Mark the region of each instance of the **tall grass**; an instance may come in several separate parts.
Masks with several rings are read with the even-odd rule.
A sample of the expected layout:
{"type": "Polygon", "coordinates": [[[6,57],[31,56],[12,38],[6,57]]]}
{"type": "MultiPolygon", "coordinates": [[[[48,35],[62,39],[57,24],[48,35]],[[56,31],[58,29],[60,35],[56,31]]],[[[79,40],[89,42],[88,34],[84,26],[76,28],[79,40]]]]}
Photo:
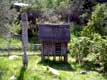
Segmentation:
{"type": "Polygon", "coordinates": [[[7,57],[0,57],[0,80],[10,80],[11,75],[12,76],[15,76],[16,79],[14,80],[107,80],[107,79],[102,76],[103,75],[95,71],[88,71],[87,74],[80,74],[80,71],[83,69],[79,67],[78,64],[73,64],[75,63],[71,61],[73,60],[70,60],[72,58],[69,58],[69,59],[68,63],[58,62],[48,60],[41,62],[41,60],[39,56],[29,56],[29,63],[27,68],[26,69],[22,67],[22,57],[18,57],[17,59],[13,60],[11,60],[7,57]],[[47,67],[50,66],[50,67],[55,69],[61,74],[59,75],[55,75],[50,72],[47,67]],[[74,66],[78,66],[76,68],[72,67],[74,66]]]}

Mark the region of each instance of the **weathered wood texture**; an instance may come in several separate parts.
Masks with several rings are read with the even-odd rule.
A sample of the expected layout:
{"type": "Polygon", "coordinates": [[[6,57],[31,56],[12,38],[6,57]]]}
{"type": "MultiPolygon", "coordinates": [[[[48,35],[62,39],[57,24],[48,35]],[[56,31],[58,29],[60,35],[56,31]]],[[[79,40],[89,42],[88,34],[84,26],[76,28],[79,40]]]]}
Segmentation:
{"type": "Polygon", "coordinates": [[[56,46],[54,42],[43,42],[42,45],[42,52],[43,56],[62,56],[66,55],[67,49],[67,43],[61,43],[61,53],[56,53],[56,49],[55,51],[56,46]]]}
{"type": "Polygon", "coordinates": [[[68,62],[67,61],[67,43],[69,42],[70,38],[70,28],[69,24],[40,24],[39,27],[39,38],[42,44],[42,50],[41,55],[43,60],[45,57],[45,56],[49,56],[47,57],[52,56],[54,57],[55,60],[56,56],[58,56],[62,58],[62,55],[64,57],[64,61],[68,62]]]}
{"type": "Polygon", "coordinates": [[[28,23],[27,14],[26,13],[22,13],[21,15],[21,19],[22,31],[22,44],[23,50],[26,54],[28,40],[28,23]]]}
{"type": "Polygon", "coordinates": [[[21,14],[21,18],[22,28],[22,45],[24,53],[23,56],[23,66],[26,67],[28,63],[27,49],[28,35],[28,22],[27,13],[22,12],[24,13],[21,14]]]}
{"type": "Polygon", "coordinates": [[[68,42],[70,39],[70,28],[69,24],[40,24],[39,27],[39,37],[40,41],[53,42],[68,42]]]}
{"type": "Polygon", "coordinates": [[[47,57],[52,56],[54,57],[54,61],[57,56],[62,57],[64,57],[64,61],[67,62],[67,43],[60,43],[61,45],[61,52],[57,53],[59,52],[56,52],[56,43],[54,42],[43,42],[42,45],[42,49],[41,56],[43,60],[45,57],[45,56],[49,56],[47,57]]]}

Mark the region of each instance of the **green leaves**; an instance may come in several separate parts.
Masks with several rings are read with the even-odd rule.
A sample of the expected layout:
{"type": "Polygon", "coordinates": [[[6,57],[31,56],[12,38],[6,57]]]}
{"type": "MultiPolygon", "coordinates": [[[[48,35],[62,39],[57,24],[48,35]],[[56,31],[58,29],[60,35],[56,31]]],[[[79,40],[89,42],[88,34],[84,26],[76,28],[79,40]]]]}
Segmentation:
{"type": "Polygon", "coordinates": [[[98,33],[102,35],[104,35],[104,30],[103,26],[104,16],[105,18],[104,12],[106,8],[106,5],[104,4],[98,4],[95,8],[95,10],[92,14],[90,21],[88,22],[87,27],[86,25],[83,31],[82,34],[83,35],[88,37],[92,37],[94,33],[98,33]]]}
{"type": "Polygon", "coordinates": [[[96,64],[96,63],[99,64],[103,64],[100,66],[103,66],[105,68],[107,65],[107,37],[106,39],[107,36],[104,37],[106,38],[101,38],[103,37],[99,34],[95,33],[93,35],[93,39],[86,37],[77,37],[79,38],[72,36],[71,43],[69,44],[70,52],[71,56],[74,57],[75,57],[75,58],[78,63],[82,63],[84,59],[85,60],[92,61],[92,62],[96,64]]]}
{"type": "Polygon", "coordinates": [[[93,43],[88,37],[79,37],[77,41],[72,45],[71,51],[71,55],[75,57],[76,57],[77,61],[78,62],[82,61],[84,57],[88,57],[87,56],[90,52],[90,48],[92,47],[93,43]],[[78,60],[78,58],[79,58],[79,59],[78,60]]]}

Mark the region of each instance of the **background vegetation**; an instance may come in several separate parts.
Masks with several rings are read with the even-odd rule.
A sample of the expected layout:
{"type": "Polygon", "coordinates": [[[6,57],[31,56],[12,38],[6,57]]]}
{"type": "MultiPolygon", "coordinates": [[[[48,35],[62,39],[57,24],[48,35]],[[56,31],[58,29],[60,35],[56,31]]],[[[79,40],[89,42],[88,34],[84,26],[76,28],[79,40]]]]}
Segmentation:
{"type": "Polygon", "coordinates": [[[22,49],[21,38],[21,22],[20,24],[21,17],[20,13],[21,11],[17,6],[16,10],[13,4],[16,2],[21,2],[29,4],[29,5],[30,6],[25,9],[28,15],[29,26],[28,30],[29,44],[28,42],[29,50],[28,48],[29,53],[27,54],[38,54],[38,50],[40,50],[40,45],[36,45],[40,43],[38,39],[38,24],[41,23],[70,23],[71,35],[71,39],[68,45],[69,49],[69,58],[68,63],[67,63],[63,65],[67,65],[64,68],[62,67],[63,63],[59,63],[52,61],[40,62],[39,64],[40,57],[36,56],[34,57],[30,56],[29,59],[30,60],[29,65],[27,70],[26,70],[22,68],[21,70],[21,57],[14,61],[8,60],[8,58],[6,57],[0,57],[0,80],[8,80],[10,76],[14,74],[17,79],[18,80],[26,80],[25,78],[27,78],[27,80],[46,80],[46,79],[51,80],[66,80],[64,79],[71,80],[91,80],[89,79],[96,80],[106,80],[107,62],[107,3],[101,2],[98,0],[16,0],[18,1],[12,0],[0,0],[0,54],[1,56],[9,54],[21,55],[22,54],[21,49],[22,49]],[[48,70],[42,70],[43,68],[42,69],[43,66],[48,67],[46,66],[50,66],[56,69],[61,72],[60,76],[55,76],[51,74],[48,70]],[[91,71],[84,75],[80,74],[81,70],[89,71],[91,71]],[[22,70],[22,72],[21,73],[18,71],[22,70]],[[35,50],[37,52],[31,52],[35,50]],[[36,64],[35,61],[39,61],[36,64]],[[18,66],[14,65],[18,64],[18,66]],[[23,79],[19,79],[22,78],[23,76],[23,79]],[[54,64],[56,65],[51,65],[54,64]],[[31,67],[34,66],[36,67],[31,67]]]}

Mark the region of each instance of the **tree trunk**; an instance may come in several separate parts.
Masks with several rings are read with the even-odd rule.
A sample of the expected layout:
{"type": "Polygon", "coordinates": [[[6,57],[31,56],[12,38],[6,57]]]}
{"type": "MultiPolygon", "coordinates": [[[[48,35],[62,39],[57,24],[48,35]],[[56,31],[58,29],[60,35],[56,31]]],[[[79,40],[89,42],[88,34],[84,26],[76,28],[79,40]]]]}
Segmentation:
{"type": "Polygon", "coordinates": [[[23,12],[21,15],[21,19],[22,27],[22,47],[24,52],[23,57],[23,66],[26,67],[28,63],[27,49],[28,35],[28,20],[27,13],[23,12]]]}

